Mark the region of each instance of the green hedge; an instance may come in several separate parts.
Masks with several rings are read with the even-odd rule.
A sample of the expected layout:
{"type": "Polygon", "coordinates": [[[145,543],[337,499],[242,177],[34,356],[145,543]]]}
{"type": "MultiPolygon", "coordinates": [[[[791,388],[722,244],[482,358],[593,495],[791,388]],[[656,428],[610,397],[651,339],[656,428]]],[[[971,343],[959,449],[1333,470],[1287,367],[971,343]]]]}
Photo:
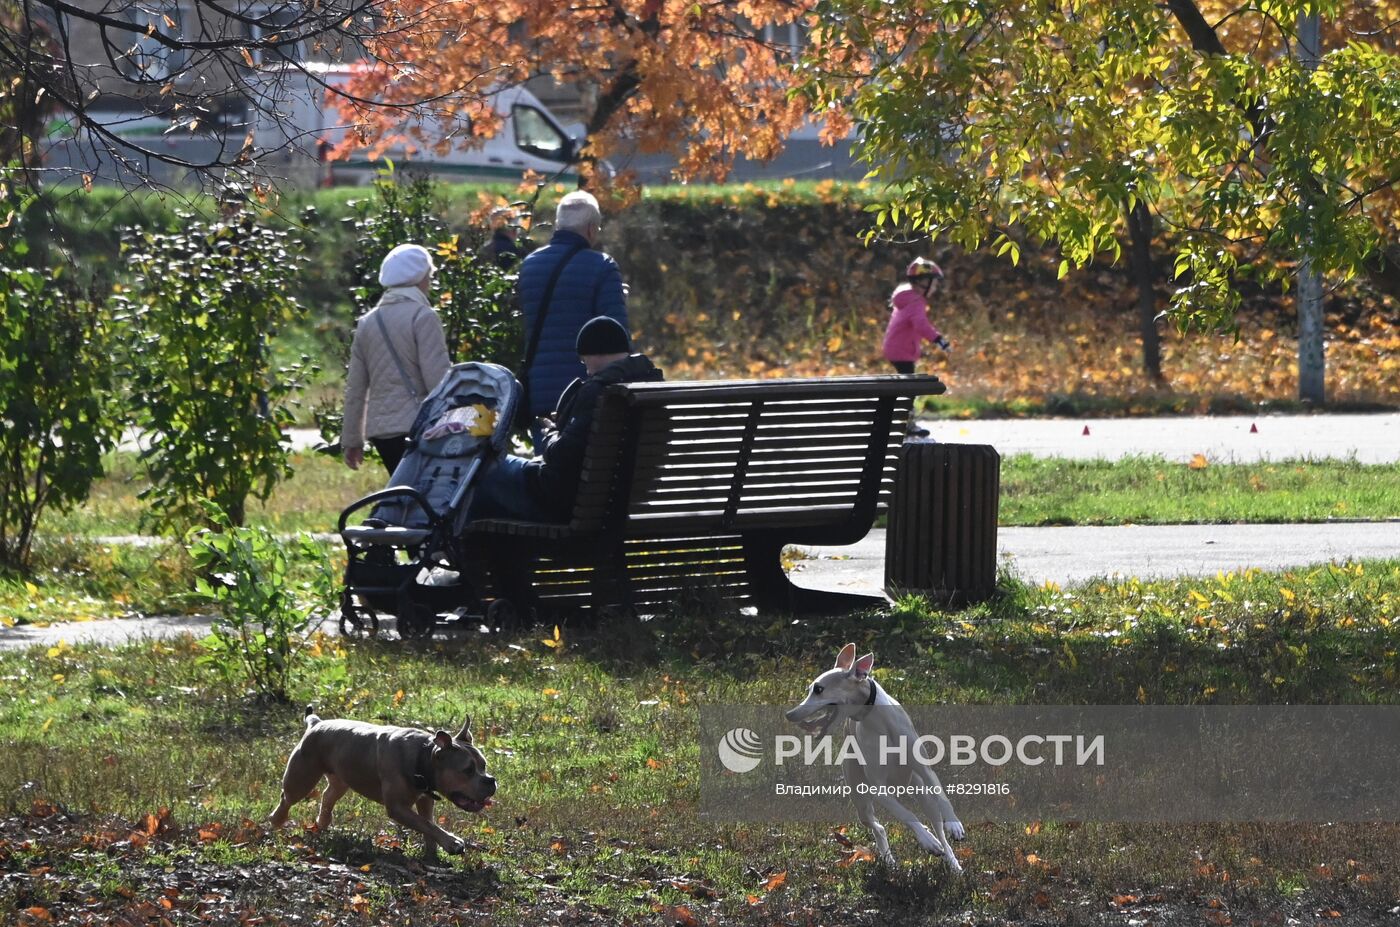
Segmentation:
{"type": "MultiPolygon", "coordinates": [[[[819,325],[825,330],[844,314],[878,313],[910,248],[885,244],[864,248],[857,236],[868,225],[865,188],[826,181],[817,183],[651,188],[635,201],[609,213],[602,246],[617,259],[631,288],[632,321],[648,347],[683,363],[688,349],[703,341],[721,346],[736,339],[765,345],[759,354],[768,357],[819,325]]],[[[214,211],[210,200],[99,188],[87,193],[65,193],[54,205],[54,233],[74,256],[79,272],[104,288],[119,274],[120,228],[133,225],[165,231],[179,228],[190,214],[206,217],[214,211]]],[[[368,188],[345,187],[290,194],[273,204],[252,205],[268,224],[299,229],[309,260],[292,294],[307,306],[337,318],[353,283],[355,202],[371,195],[368,188]]],[[[485,233],[469,223],[488,197],[518,199],[513,188],[445,184],[439,191],[443,214],[469,247],[485,233]]],[[[542,190],[535,212],[547,222],[566,187],[556,185],[542,190]]]]}

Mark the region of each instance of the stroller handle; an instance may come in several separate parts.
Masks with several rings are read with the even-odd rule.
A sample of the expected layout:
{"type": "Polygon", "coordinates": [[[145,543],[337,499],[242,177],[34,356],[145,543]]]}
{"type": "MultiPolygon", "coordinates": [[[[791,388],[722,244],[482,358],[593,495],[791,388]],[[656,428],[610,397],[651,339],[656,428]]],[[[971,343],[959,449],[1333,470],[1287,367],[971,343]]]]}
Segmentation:
{"type": "Polygon", "coordinates": [[[407,497],[413,500],[428,516],[431,523],[438,523],[440,516],[420,492],[411,486],[402,485],[389,487],[361,498],[343,510],[338,521],[338,532],[343,534],[350,516],[360,510],[390,499],[407,497]]]}

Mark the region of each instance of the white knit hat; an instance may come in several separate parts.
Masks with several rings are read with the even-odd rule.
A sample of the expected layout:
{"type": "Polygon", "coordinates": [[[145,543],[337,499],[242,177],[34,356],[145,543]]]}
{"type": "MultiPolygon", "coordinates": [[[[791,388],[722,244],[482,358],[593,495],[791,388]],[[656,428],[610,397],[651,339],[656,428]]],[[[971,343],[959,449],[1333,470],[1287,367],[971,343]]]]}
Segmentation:
{"type": "Polygon", "coordinates": [[[435,269],[431,254],[425,247],[417,244],[403,244],[393,248],[383,260],[379,273],[379,283],[386,288],[416,286],[428,277],[435,269]]]}

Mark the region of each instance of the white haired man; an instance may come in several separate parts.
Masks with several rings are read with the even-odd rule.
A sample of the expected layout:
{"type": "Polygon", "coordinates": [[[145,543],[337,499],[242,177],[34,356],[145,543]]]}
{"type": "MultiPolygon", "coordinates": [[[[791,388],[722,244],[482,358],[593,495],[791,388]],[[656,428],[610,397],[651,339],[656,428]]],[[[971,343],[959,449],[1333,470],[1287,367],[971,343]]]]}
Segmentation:
{"type": "Polygon", "coordinates": [[[549,243],[526,257],[520,267],[517,290],[524,317],[526,354],[520,378],[525,385],[531,421],[552,411],[566,386],[586,373],[574,348],[580,330],[591,319],[606,315],[628,328],[625,291],[619,267],[611,257],[595,249],[603,223],[597,199],[585,191],[575,191],[561,198],[556,210],[555,231],[549,243]]]}

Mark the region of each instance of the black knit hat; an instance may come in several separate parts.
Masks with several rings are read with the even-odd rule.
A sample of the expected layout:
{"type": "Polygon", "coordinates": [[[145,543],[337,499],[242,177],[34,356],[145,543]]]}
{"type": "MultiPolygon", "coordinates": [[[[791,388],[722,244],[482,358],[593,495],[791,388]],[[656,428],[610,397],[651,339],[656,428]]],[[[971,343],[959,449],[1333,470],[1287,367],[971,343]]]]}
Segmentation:
{"type": "Polygon", "coordinates": [[[630,353],[630,342],[628,332],[618,321],[606,316],[600,316],[592,319],[581,328],[577,336],[576,347],[577,353],[581,356],[630,353]]]}

